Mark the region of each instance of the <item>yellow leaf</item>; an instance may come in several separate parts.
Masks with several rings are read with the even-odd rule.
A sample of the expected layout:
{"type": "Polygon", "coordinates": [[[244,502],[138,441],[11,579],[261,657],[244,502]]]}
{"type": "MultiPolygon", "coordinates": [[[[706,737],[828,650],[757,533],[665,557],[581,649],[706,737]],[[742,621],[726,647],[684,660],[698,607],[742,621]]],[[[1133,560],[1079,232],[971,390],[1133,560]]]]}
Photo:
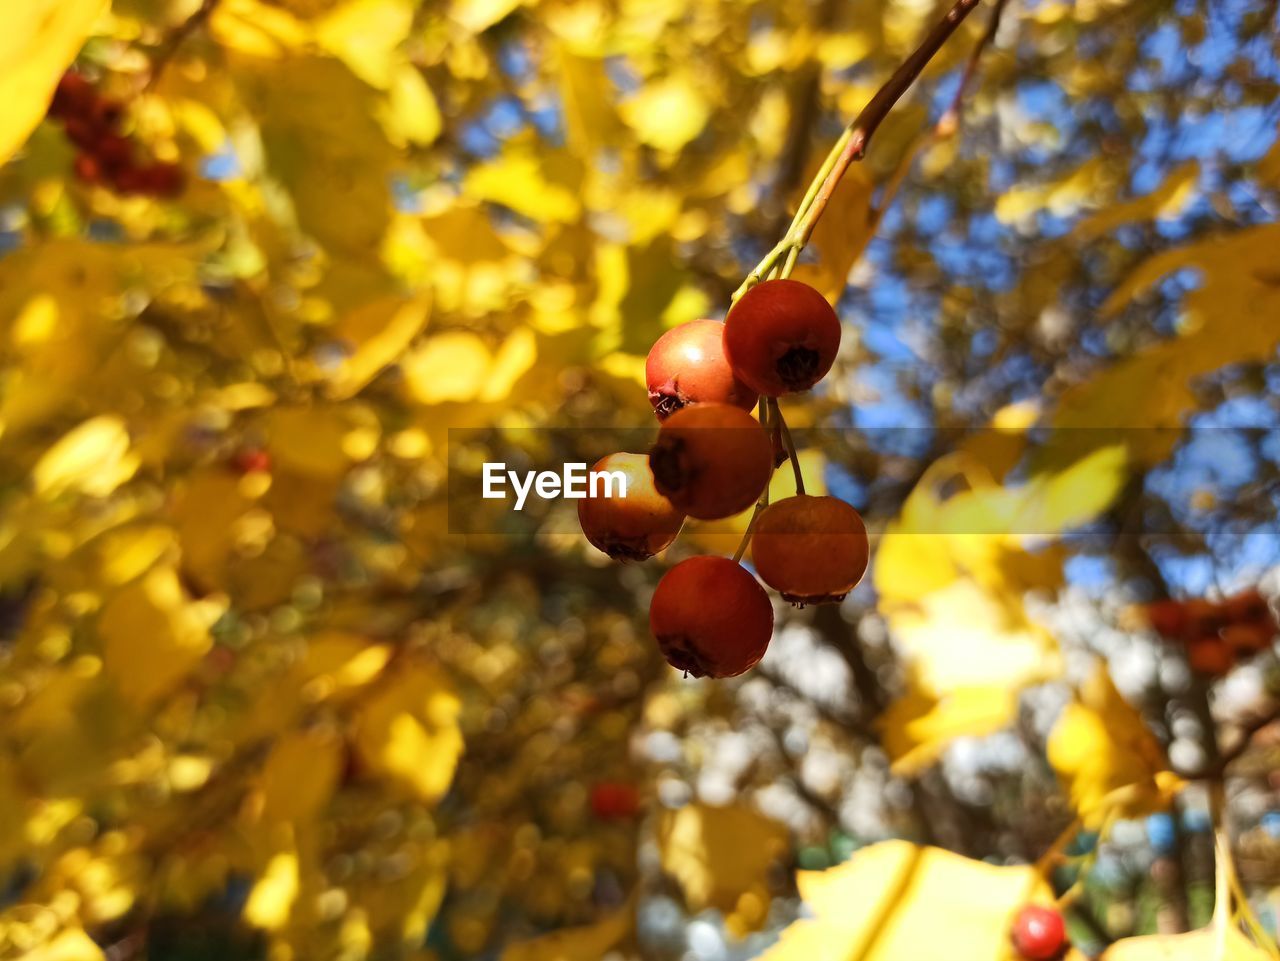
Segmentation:
{"type": "Polygon", "coordinates": [[[75,58],[97,20],[108,8],[108,0],[25,0],[6,4],[0,12],[0,102],[5,105],[0,115],[0,164],[5,163],[22,145],[44,116],[60,77],[75,58]]]}
{"type": "Polygon", "coordinates": [[[383,369],[396,361],[426,324],[429,311],[429,303],[421,298],[410,299],[391,297],[372,302],[350,312],[334,327],[334,336],[350,345],[354,349],[334,377],[330,394],[341,399],[356,394],[383,369]]]}
{"type": "Polygon", "coordinates": [[[344,750],[341,739],[332,731],[316,730],[291,732],[281,737],[272,748],[262,772],[263,814],[265,818],[296,823],[314,818],[329,800],[341,771],[344,750]]]}
{"type": "Polygon", "coordinates": [[[105,961],[105,955],[95,942],[80,928],[69,928],[61,931],[48,941],[22,954],[25,961],[105,961]]]}
{"type": "Polygon", "coordinates": [[[1168,763],[1158,743],[1137,712],[1118,693],[1104,665],[1100,663],[1079,692],[1078,699],[1068,704],[1053,727],[1047,746],[1048,760],[1063,781],[1074,807],[1087,827],[1098,828],[1113,810],[1130,818],[1162,809],[1180,783],[1168,770],[1168,763]]]}
{"type": "Polygon", "coordinates": [[[695,803],[673,811],[664,812],[658,828],[658,841],[664,870],[676,879],[692,912],[698,912],[712,906],[724,912],[729,925],[747,929],[757,928],[763,922],[769,898],[768,874],[788,848],[788,833],[785,827],[745,807],[712,807],[695,803]],[[734,917],[739,912],[749,917],[741,919],[734,917]],[[741,924],[742,919],[755,923],[741,924]]]}
{"type": "Polygon", "coordinates": [[[390,648],[384,644],[374,644],[362,636],[333,631],[319,634],[309,639],[304,665],[308,684],[307,692],[316,700],[363,686],[378,676],[390,657],[390,648]]]}
{"type": "Polygon", "coordinates": [[[245,492],[238,477],[225,467],[217,466],[192,472],[175,490],[173,517],[181,550],[181,567],[185,576],[202,590],[224,590],[227,585],[227,567],[234,545],[235,524],[252,507],[252,500],[245,492]]]}
{"type": "Polygon", "coordinates": [[[423,404],[435,404],[450,401],[468,401],[476,398],[483,388],[492,360],[488,347],[479,336],[468,331],[451,331],[435,335],[405,357],[402,365],[409,390],[414,399],[423,404]]]}
{"type": "Polygon", "coordinates": [[[298,855],[293,849],[275,853],[268,862],[264,871],[251,890],[243,910],[244,919],[250,924],[268,930],[277,930],[287,923],[300,886],[298,855]]]}
{"type": "Polygon", "coordinates": [[[1002,223],[1013,223],[1027,219],[1043,208],[1056,216],[1061,217],[1070,216],[1083,206],[1098,203],[1103,199],[1101,195],[1108,182],[1108,172],[1102,159],[1096,157],[1090,159],[1058,181],[1045,184],[1016,186],[999,197],[995,206],[995,215],[1002,223]]]}
{"type": "Polygon", "coordinates": [[[634,923],[634,909],[630,905],[607,916],[593,924],[555,932],[527,941],[512,944],[503,951],[500,961],[599,961],[629,935],[634,923]]]}
{"type": "Polygon", "coordinates": [[[1161,185],[1151,193],[1127,202],[1114,204],[1082,220],[1075,228],[1075,235],[1082,240],[1087,240],[1108,232],[1123,224],[1139,221],[1176,219],[1194,196],[1199,175],[1199,164],[1192,159],[1172,170],[1161,185]]]}
{"type": "Polygon", "coordinates": [[[173,568],[163,565],[154,568],[143,578],[124,587],[107,602],[99,617],[98,632],[102,640],[105,666],[124,698],[144,708],[165,693],[199,663],[212,644],[209,629],[225,610],[225,602],[217,597],[192,602],[186,595],[173,568]]]}
{"type": "Polygon", "coordinates": [[[525,326],[512,332],[500,346],[494,357],[479,397],[480,402],[496,402],[506,399],[519,379],[532,368],[537,358],[537,340],[533,331],[525,326]]]}
{"type": "Polygon", "coordinates": [[[396,62],[395,51],[407,37],[413,21],[413,7],[409,0],[351,0],[330,11],[315,22],[315,39],[320,46],[342,60],[354,74],[372,86],[385,90],[391,85],[396,62]]]}
{"type": "Polygon", "coordinates": [[[1001,685],[978,685],[952,688],[939,695],[932,694],[913,677],[908,682],[906,693],[894,701],[877,721],[882,734],[884,747],[892,761],[892,771],[899,776],[913,776],[934,763],[950,743],[960,737],[980,737],[994,733],[1005,727],[1017,712],[1017,691],[1001,685]]]}
{"type": "Polygon", "coordinates": [[[601,58],[578,55],[565,43],[559,42],[555,45],[557,70],[555,74],[565,115],[566,140],[570,149],[578,156],[594,163],[596,151],[605,145],[615,142],[620,125],[616,111],[609,95],[610,83],[601,58]]]}
{"type": "Polygon", "coordinates": [[[470,33],[480,33],[504,18],[523,2],[520,0],[454,0],[450,6],[450,16],[470,33]]]}
{"type": "Polygon", "coordinates": [[[905,841],[886,841],[858,850],[848,862],[823,872],[800,872],[796,877],[801,896],[817,917],[795,922],[783,930],[779,943],[761,956],[761,961],[899,961],[906,959],[946,958],[950,961],[1015,961],[1008,934],[1017,911],[1027,903],[1052,904],[1053,898],[1050,885],[1029,866],[1002,867],[968,859],[938,848],[920,847],[905,841]]]}
{"type": "Polygon", "coordinates": [[[555,223],[567,223],[577,218],[580,208],[577,193],[566,186],[549,180],[538,157],[526,151],[515,152],[508,151],[496,159],[477,166],[470,171],[464,181],[464,191],[474,198],[501,204],[533,220],[555,223]]]}
{"type": "Polygon", "coordinates": [[[123,421],[114,415],[101,415],[79,425],[56,442],[39,460],[32,471],[33,487],[41,497],[52,498],[70,490],[96,497],[105,497],[134,475],[138,465],[137,457],[131,454],[129,433],[123,421]]]}
{"type": "Polygon", "coordinates": [[[320,480],[333,480],[342,476],[354,462],[367,460],[377,443],[377,426],[352,406],[281,407],[271,410],[267,424],[268,446],[276,467],[320,480]]]}
{"type": "Polygon", "coordinates": [[[424,667],[411,667],[403,670],[372,699],[363,710],[356,727],[356,748],[371,769],[402,783],[425,801],[436,802],[447,792],[465,744],[457,722],[462,702],[443,677],[424,667]]]}
{"type": "Polygon", "coordinates": [[[710,107],[696,82],[689,75],[674,74],[650,82],[636,95],[621,105],[620,114],[642,143],[666,151],[678,151],[701,133],[710,115],[710,107]]]}
{"type": "Polygon", "coordinates": [[[406,142],[420,146],[430,145],[438,138],[443,128],[443,121],[436,98],[419,69],[406,61],[395,66],[392,71],[386,109],[382,116],[397,145],[402,145],[406,142]]]}
{"type": "Polygon", "coordinates": [[[1272,955],[1255,945],[1233,925],[1220,932],[1211,927],[1177,935],[1153,935],[1123,939],[1108,947],[1098,961],[1270,961],[1272,955]]]}

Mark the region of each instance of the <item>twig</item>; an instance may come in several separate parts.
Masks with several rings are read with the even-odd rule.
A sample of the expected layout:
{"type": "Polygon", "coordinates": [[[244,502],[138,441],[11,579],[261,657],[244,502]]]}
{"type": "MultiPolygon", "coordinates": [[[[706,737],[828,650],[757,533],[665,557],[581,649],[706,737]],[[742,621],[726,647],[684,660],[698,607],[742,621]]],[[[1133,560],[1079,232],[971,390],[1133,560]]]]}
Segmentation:
{"type": "Polygon", "coordinates": [[[976,75],[985,49],[990,45],[999,29],[1002,15],[1008,0],[995,0],[987,28],[974,46],[948,108],[943,113],[935,127],[935,135],[941,138],[950,136],[958,126],[961,114],[962,103],[970,85],[976,75]]]}
{"type": "Polygon", "coordinates": [[[1230,764],[1242,756],[1249,748],[1254,737],[1260,732],[1280,720],[1280,704],[1269,711],[1254,717],[1241,726],[1239,736],[1230,748],[1221,750],[1215,761],[1199,771],[1193,772],[1175,772],[1188,780],[1200,780],[1221,778],[1230,764]]]}
{"type": "Polygon", "coordinates": [[[143,89],[150,89],[158,83],[161,75],[176,54],[180,46],[200,27],[212,16],[220,0],[202,0],[201,6],[183,22],[173,29],[165,39],[153,59],[148,79],[143,89]]]}

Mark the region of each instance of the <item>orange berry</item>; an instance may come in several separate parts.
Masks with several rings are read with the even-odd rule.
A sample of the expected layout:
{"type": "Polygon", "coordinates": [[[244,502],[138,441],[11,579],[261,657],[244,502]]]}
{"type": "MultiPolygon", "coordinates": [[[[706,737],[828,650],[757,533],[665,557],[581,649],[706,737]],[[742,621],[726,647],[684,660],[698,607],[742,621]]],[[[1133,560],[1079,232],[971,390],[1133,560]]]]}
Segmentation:
{"type": "Polygon", "coordinates": [[[669,570],[658,584],[650,605],[650,627],[665,657],[673,667],[695,677],[728,677],[740,675],[761,660],[772,636],[773,612],[767,593],[750,573],[730,558],[703,555],[687,559],[669,570]]]}
{"type": "Polygon", "coordinates": [[[616,488],[610,492],[614,495],[606,497],[603,485],[596,488],[598,496],[592,496],[592,488],[588,484],[588,496],[578,502],[578,515],[581,528],[591,544],[612,558],[620,560],[644,560],[664,549],[674,541],[684,521],[684,515],[656,490],[647,454],[616,453],[606,456],[593,466],[591,472],[620,472],[626,480],[626,497],[621,496],[616,488]]]}
{"type": "Polygon", "coordinates": [[[1197,673],[1208,676],[1223,676],[1231,670],[1235,662],[1235,657],[1230,647],[1219,637],[1212,635],[1203,635],[1190,639],[1186,648],[1188,664],[1197,673]]]}
{"type": "Polygon", "coordinates": [[[737,377],[758,393],[774,397],[787,393],[808,390],[825,376],[833,364],[840,344],[841,330],[837,315],[822,294],[806,284],[788,279],[763,281],[748,290],[730,310],[724,325],[724,353],[737,377]]]}
{"type": "Polygon", "coordinates": [[[1165,639],[1174,639],[1181,637],[1188,623],[1187,613],[1182,602],[1172,599],[1165,599],[1146,605],[1144,609],[1147,620],[1151,627],[1165,639]]]}
{"type": "Polygon", "coordinates": [[[797,605],[839,602],[859,583],[866,571],[869,560],[869,540],[863,520],[856,509],[838,498],[827,496],[797,495],[773,503],[760,514],[751,544],[753,562],[762,580],[789,601],[797,605]]]}
{"type": "Polygon", "coordinates": [[[75,156],[73,163],[73,171],[77,179],[88,184],[95,184],[101,181],[102,171],[98,161],[94,156],[84,153],[80,153],[75,156]]]}
{"type": "Polygon", "coordinates": [[[1272,625],[1255,621],[1230,624],[1221,630],[1220,637],[1224,645],[1238,657],[1247,657],[1261,652],[1270,646],[1274,635],[1274,631],[1272,625]]]}
{"type": "Polygon", "coordinates": [[[634,818],[639,811],[640,805],[639,793],[633,785],[619,782],[601,782],[593,785],[590,794],[590,805],[593,815],[599,820],[617,820],[634,818]]]}
{"type": "Polygon", "coordinates": [[[664,333],[651,348],[646,361],[646,377],[649,399],[658,418],[662,420],[688,404],[713,402],[729,404],[750,411],[758,400],[757,394],[735,377],[723,352],[723,324],[717,320],[702,319],[683,324],[664,333]]]}
{"type": "Polygon", "coordinates": [[[1265,597],[1255,588],[1250,588],[1227,599],[1221,604],[1224,614],[1233,622],[1247,622],[1268,621],[1272,619],[1271,609],[1265,597]]]}
{"type": "Polygon", "coordinates": [[[724,404],[710,403],[691,406],[677,411],[664,422],[650,454],[650,462],[657,490],[668,498],[676,508],[697,519],[720,519],[743,511],[758,499],[770,479],[773,468],[773,452],[769,437],[756,420],[740,408],[724,404]]]}

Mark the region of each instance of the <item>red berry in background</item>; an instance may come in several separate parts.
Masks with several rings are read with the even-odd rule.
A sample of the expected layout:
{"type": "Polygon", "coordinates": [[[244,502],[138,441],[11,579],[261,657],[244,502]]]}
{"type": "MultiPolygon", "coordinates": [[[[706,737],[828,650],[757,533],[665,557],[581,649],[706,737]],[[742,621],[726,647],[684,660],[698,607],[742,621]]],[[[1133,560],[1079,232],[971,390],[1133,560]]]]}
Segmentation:
{"type": "Polygon", "coordinates": [[[1215,634],[1195,636],[1187,642],[1186,653],[1188,663],[1192,670],[1199,674],[1211,677],[1225,676],[1234,666],[1236,657],[1232,650],[1224,640],[1215,634]]]}
{"type": "Polygon", "coordinates": [[[601,820],[620,820],[633,818],[638,814],[640,806],[639,793],[633,785],[619,782],[601,782],[593,785],[590,794],[590,805],[593,816],[601,820]]]}
{"type": "Polygon", "coordinates": [[[1020,956],[1028,961],[1052,961],[1063,954],[1067,946],[1065,925],[1061,914],[1054,908],[1035,905],[1027,905],[1020,909],[1013,923],[1011,936],[1014,947],[1020,956]]]}
{"type": "Polygon", "coordinates": [[[773,612],[768,596],[755,578],[734,560],[717,556],[696,556],[679,563],[664,575],[654,593],[650,608],[650,627],[664,656],[674,668],[697,677],[725,678],[740,675],[761,660],[772,636],[773,612]]]}
{"type": "Polygon", "coordinates": [[[124,105],[117,100],[106,98],[97,98],[92,103],[88,113],[89,118],[98,129],[108,131],[112,130],[118,126],[124,117],[125,111],[124,105]]]}
{"type": "Polygon", "coordinates": [[[76,146],[85,151],[92,151],[100,132],[86,119],[76,116],[67,119],[64,126],[64,131],[68,139],[76,146]]]}
{"type": "Polygon", "coordinates": [[[723,342],[723,324],[715,320],[704,319],[685,323],[666,332],[653,344],[646,361],[646,377],[649,399],[658,418],[662,420],[688,404],[713,402],[729,404],[750,411],[758,400],[757,393],[736,378],[724,355],[723,342]]]}
{"type": "Polygon", "coordinates": [[[856,509],[835,497],[825,496],[797,495],[773,503],[760,514],[751,544],[753,562],[761,579],[790,602],[800,605],[839,602],[859,583],[866,572],[869,560],[869,541],[864,523],[856,509]]]}
{"type": "Polygon", "coordinates": [[[237,471],[244,474],[270,471],[272,462],[269,452],[261,448],[246,448],[236,453],[233,458],[233,465],[237,471]]]}
{"type": "Polygon", "coordinates": [[[739,407],[718,404],[699,404],[681,409],[667,418],[650,453],[650,463],[657,491],[666,496],[676,508],[697,519],[720,519],[743,511],[758,499],[772,476],[773,452],[769,437],[756,420],[739,407]]]}
{"type": "Polygon", "coordinates": [[[1222,629],[1219,636],[1224,646],[1237,658],[1247,658],[1263,651],[1270,647],[1274,634],[1272,625],[1253,621],[1234,623],[1222,629]]]}
{"type": "Polygon", "coordinates": [[[615,487],[611,496],[605,496],[604,486],[599,484],[594,497],[589,483],[587,496],[578,502],[579,523],[589,542],[610,557],[619,560],[645,560],[669,546],[676,539],[685,518],[655,487],[647,454],[617,453],[603,458],[592,467],[592,472],[621,472],[626,482],[625,498],[615,487]]]}
{"type": "Polygon", "coordinates": [[[88,154],[81,153],[76,155],[73,164],[73,171],[77,179],[88,184],[95,184],[100,182],[102,178],[102,170],[96,157],[88,154]]]}
{"type": "Polygon", "coordinates": [[[1182,602],[1171,599],[1165,599],[1145,605],[1145,613],[1151,628],[1166,639],[1176,639],[1182,636],[1188,624],[1188,616],[1182,602]]]}
{"type": "Polygon", "coordinates": [[[92,85],[83,75],[69,70],[63,74],[54,92],[48,111],[49,116],[56,118],[64,118],[88,112],[96,98],[96,94],[92,85]]]}
{"type": "Polygon", "coordinates": [[[135,194],[145,192],[143,173],[140,169],[129,165],[112,168],[108,171],[111,185],[118,194],[135,194]]]}
{"type": "Polygon", "coordinates": [[[94,142],[92,146],[93,153],[102,165],[109,169],[115,169],[131,165],[133,160],[134,152],[133,144],[129,139],[118,134],[107,132],[101,134],[94,142]]]}
{"type": "Polygon", "coordinates": [[[180,165],[171,163],[157,162],[140,169],[141,191],[155,196],[171,198],[180,194],[185,187],[185,175],[180,165]]]}
{"type": "Polygon", "coordinates": [[[1235,623],[1254,622],[1269,622],[1273,620],[1270,607],[1265,597],[1254,587],[1226,599],[1222,604],[1223,611],[1228,618],[1235,623]]]}
{"type": "Polygon", "coordinates": [[[817,290],[803,283],[788,279],[763,281],[748,290],[730,310],[724,325],[724,351],[735,374],[754,391],[774,397],[811,388],[829,371],[835,359],[841,339],[840,323],[832,307],[817,290]]]}

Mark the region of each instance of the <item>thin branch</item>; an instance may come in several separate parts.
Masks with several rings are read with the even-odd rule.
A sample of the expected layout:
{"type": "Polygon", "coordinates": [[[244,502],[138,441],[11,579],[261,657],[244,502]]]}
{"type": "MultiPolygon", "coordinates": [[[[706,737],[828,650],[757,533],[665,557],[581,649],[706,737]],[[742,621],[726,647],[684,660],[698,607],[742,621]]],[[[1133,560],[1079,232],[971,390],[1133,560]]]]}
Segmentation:
{"type": "Polygon", "coordinates": [[[957,0],[956,4],[930,32],[917,50],[907,58],[849,126],[843,147],[823,181],[800,225],[798,238],[802,245],[807,241],[850,164],[863,158],[871,139],[881,123],[960,24],[977,4],[979,0],[957,0]]]}
{"type": "Polygon", "coordinates": [[[967,62],[954,95],[949,105],[940,118],[935,128],[935,132],[938,137],[950,136],[955,130],[959,123],[963,101],[973,80],[976,75],[985,50],[992,42],[999,29],[1002,16],[1008,0],[995,0],[987,28],[974,47],[967,62]]]}
{"type": "Polygon", "coordinates": [[[1252,718],[1239,727],[1239,735],[1230,748],[1221,750],[1215,762],[1196,772],[1176,772],[1181,776],[1189,780],[1218,779],[1224,775],[1228,766],[1243,755],[1248,750],[1254,737],[1263,730],[1280,720],[1280,703],[1269,711],[1252,718]]]}
{"type": "Polygon", "coordinates": [[[157,84],[162,74],[184,42],[211,17],[221,0],[202,0],[201,6],[183,22],[174,28],[164,40],[152,61],[149,76],[144,88],[148,90],[157,84]]]}

